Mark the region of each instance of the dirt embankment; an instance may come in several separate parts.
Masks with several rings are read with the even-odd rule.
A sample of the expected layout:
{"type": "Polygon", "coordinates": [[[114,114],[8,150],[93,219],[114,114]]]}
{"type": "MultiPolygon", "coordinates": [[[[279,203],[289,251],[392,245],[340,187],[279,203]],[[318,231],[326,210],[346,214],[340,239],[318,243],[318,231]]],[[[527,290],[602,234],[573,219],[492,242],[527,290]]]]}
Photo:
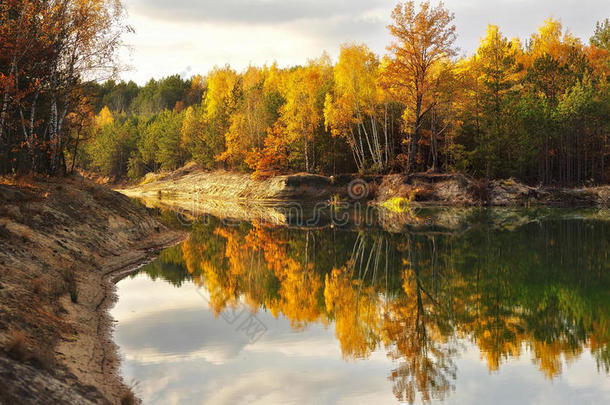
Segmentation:
{"type": "Polygon", "coordinates": [[[185,236],[182,232],[171,230],[159,222],[142,206],[130,201],[127,197],[79,177],[40,181],[3,179],[0,183],[0,403],[66,404],[95,403],[129,403],[133,398],[117,372],[118,362],[116,350],[110,336],[112,325],[107,310],[114,300],[112,279],[118,274],[134,268],[151,258],[161,248],[178,242],[185,236]]]}
{"type": "Polygon", "coordinates": [[[184,167],[173,172],[162,174],[149,174],[138,186],[123,188],[120,191],[127,195],[164,198],[178,201],[183,200],[192,201],[195,197],[204,200],[220,200],[269,202],[286,201],[321,201],[329,199],[336,195],[341,196],[347,194],[347,186],[354,176],[327,177],[311,174],[301,174],[277,176],[264,180],[255,180],[248,174],[223,171],[206,171],[201,169],[195,164],[191,163],[184,167]]]}
{"type": "Polygon", "coordinates": [[[292,212],[291,203],[307,205],[334,200],[349,200],[355,194],[364,199],[370,199],[374,194],[375,187],[381,180],[382,176],[371,176],[345,175],[330,177],[308,174],[283,175],[264,180],[253,180],[250,174],[221,171],[204,171],[194,164],[190,164],[174,172],[161,174],[149,174],[140,185],[116,189],[125,195],[141,199],[149,206],[172,209],[197,217],[204,214],[224,218],[246,221],[254,220],[283,226],[292,212]],[[354,180],[365,182],[367,191],[349,186],[354,180]]]}
{"type": "Polygon", "coordinates": [[[534,206],[555,206],[578,207],[607,206],[610,201],[610,186],[579,188],[530,187],[512,179],[504,180],[494,180],[487,183],[479,182],[460,174],[435,174],[422,173],[409,175],[385,175],[379,187],[376,199],[380,204],[395,198],[404,198],[414,202],[425,203],[432,205],[461,206],[525,207],[534,206]]]}
{"type": "Polygon", "coordinates": [[[358,198],[373,201],[380,204],[396,198],[434,205],[459,206],[494,206],[513,207],[537,205],[548,206],[585,206],[606,205],[610,200],[610,186],[568,189],[544,187],[531,187],[512,180],[495,180],[488,183],[479,182],[460,174],[444,174],[424,173],[375,176],[344,175],[327,177],[308,174],[301,174],[278,176],[264,180],[254,180],[248,174],[219,171],[210,172],[202,170],[193,163],[173,172],[162,174],[149,174],[140,185],[119,190],[127,195],[152,198],[180,204],[196,202],[210,205],[214,211],[213,201],[228,202],[239,202],[243,207],[256,203],[283,202],[316,202],[334,199],[347,200],[358,198]],[[366,184],[365,190],[358,188],[358,184],[366,184]]]}
{"type": "MultiPolygon", "coordinates": [[[[381,176],[346,175],[327,177],[304,174],[280,176],[265,180],[253,180],[249,174],[222,172],[207,172],[191,164],[174,172],[162,174],[150,174],[140,185],[119,190],[127,195],[141,198],[149,206],[171,209],[196,218],[206,215],[243,221],[255,221],[279,225],[292,225],[303,223],[294,218],[309,218],[314,214],[306,209],[318,203],[353,202],[357,198],[361,206],[372,205],[378,206],[375,224],[391,232],[420,227],[457,231],[469,225],[472,218],[481,216],[480,207],[500,207],[487,213],[486,219],[498,227],[511,227],[534,219],[539,215],[548,215],[544,207],[594,208],[593,212],[580,212],[579,216],[607,218],[607,210],[610,206],[610,186],[570,189],[527,186],[511,179],[492,181],[488,183],[479,182],[460,174],[419,173],[408,175],[397,174],[381,176]]],[[[324,215],[329,211],[319,210],[317,214],[324,215]]],[[[346,206],[338,203],[337,208],[346,206]]]]}

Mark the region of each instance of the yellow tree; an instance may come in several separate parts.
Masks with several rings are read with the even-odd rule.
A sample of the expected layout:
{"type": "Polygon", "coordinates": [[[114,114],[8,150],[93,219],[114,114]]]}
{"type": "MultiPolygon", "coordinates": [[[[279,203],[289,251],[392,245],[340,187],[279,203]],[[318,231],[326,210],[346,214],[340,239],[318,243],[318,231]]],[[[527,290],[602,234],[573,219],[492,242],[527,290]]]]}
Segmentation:
{"type": "Polygon", "coordinates": [[[575,37],[568,31],[564,31],[561,22],[549,17],[539,29],[537,33],[534,33],[531,37],[530,55],[532,63],[535,59],[545,55],[549,55],[561,62],[566,62],[570,56],[571,48],[581,48],[582,46],[579,39],[575,37]]]}
{"type": "Polygon", "coordinates": [[[227,65],[222,68],[215,67],[208,75],[208,87],[204,99],[206,118],[207,124],[212,127],[217,137],[223,137],[229,128],[231,115],[236,108],[239,91],[239,77],[237,73],[227,65]]]}
{"type": "Polygon", "coordinates": [[[432,95],[431,87],[435,85],[432,68],[436,63],[456,55],[454,44],[456,37],[453,23],[454,15],[445,9],[442,3],[435,7],[431,6],[429,1],[423,1],[417,11],[414,0],[397,4],[392,14],[393,24],[387,26],[395,40],[388,48],[392,56],[384,72],[384,81],[397,97],[407,105],[404,116],[404,120],[409,131],[408,148],[408,168],[413,171],[416,167],[416,158],[422,130],[423,118],[435,106],[435,101],[432,95]]]}
{"type": "Polygon", "coordinates": [[[433,95],[435,102],[431,110],[429,138],[432,171],[436,173],[440,171],[440,159],[441,155],[445,155],[445,167],[448,166],[447,154],[451,140],[450,129],[455,123],[455,112],[454,104],[461,91],[460,84],[457,73],[457,67],[455,63],[449,59],[444,59],[439,63],[434,65],[433,74],[435,81],[433,95]],[[441,141],[444,146],[441,146],[441,141]]]}
{"type": "Polygon", "coordinates": [[[288,167],[288,158],[290,142],[286,135],[285,126],[279,119],[272,128],[268,128],[264,143],[264,147],[259,150],[253,150],[248,153],[245,160],[247,165],[254,170],[253,174],[253,178],[257,179],[268,178],[282,173],[286,171],[288,167]]]}
{"type": "Polygon", "coordinates": [[[315,148],[311,147],[316,132],[320,127],[323,121],[323,106],[325,94],[325,85],[331,80],[332,70],[329,57],[325,55],[318,59],[309,61],[306,67],[299,68],[291,72],[284,85],[283,94],[286,102],[280,110],[281,119],[285,126],[286,135],[287,139],[303,144],[304,150],[305,171],[309,172],[315,165],[315,148]]]}
{"type": "Polygon", "coordinates": [[[574,81],[572,76],[579,68],[574,65],[579,63],[584,50],[580,40],[567,31],[563,30],[561,23],[551,18],[545,21],[538,31],[531,36],[528,49],[521,59],[528,72],[528,80],[541,91],[549,102],[554,105],[559,97],[574,81]]]}
{"type": "Polygon", "coordinates": [[[240,165],[247,156],[247,153],[253,149],[258,149],[262,148],[267,129],[270,125],[270,115],[265,105],[264,91],[264,87],[266,72],[262,69],[251,66],[246,71],[241,78],[241,96],[236,107],[236,111],[231,115],[229,128],[225,135],[226,150],[220,157],[221,160],[229,161],[234,165],[240,165]]]}
{"type": "MultiPolygon", "coordinates": [[[[80,95],[79,100],[79,104],[75,107],[73,112],[70,113],[66,116],[68,131],[71,136],[69,138],[73,145],[71,150],[72,160],[70,172],[74,172],[78,153],[78,148],[81,142],[87,140],[88,136],[93,134],[95,127],[95,122],[97,118],[94,112],[94,107],[89,98],[83,95],[80,95]]],[[[112,116],[109,110],[105,107],[106,112],[112,116]]]]}
{"type": "Polygon", "coordinates": [[[494,25],[488,25],[486,36],[482,39],[474,59],[473,63],[477,65],[475,71],[479,75],[476,79],[481,84],[476,88],[481,90],[477,96],[481,99],[484,112],[483,119],[484,133],[479,141],[481,145],[479,149],[484,156],[486,163],[485,175],[488,180],[491,174],[492,157],[499,156],[496,149],[507,144],[508,140],[503,138],[504,134],[508,133],[506,111],[506,96],[516,82],[518,72],[516,63],[521,53],[520,43],[516,40],[510,41],[500,33],[498,26],[494,25]]]}
{"type": "Polygon", "coordinates": [[[254,170],[253,178],[264,178],[286,172],[288,168],[288,161],[289,149],[298,143],[298,139],[290,139],[284,121],[281,117],[283,105],[285,101],[284,96],[286,94],[291,73],[287,70],[280,70],[275,63],[264,69],[264,82],[262,88],[262,100],[264,107],[264,118],[266,122],[265,135],[262,143],[257,139],[256,145],[246,152],[244,160],[249,167],[254,170]]]}
{"type": "Polygon", "coordinates": [[[334,67],[334,80],[333,95],[327,94],[324,107],[325,124],[334,136],[340,136],[346,139],[351,148],[358,169],[362,170],[369,166],[381,171],[386,168],[390,158],[390,148],[391,136],[389,132],[387,104],[378,99],[384,94],[378,91],[377,85],[379,70],[379,61],[366,45],[353,45],[342,45],[338,64],[334,67]]]}
{"type": "Polygon", "coordinates": [[[100,112],[96,117],[96,123],[98,127],[103,127],[107,125],[111,124],[114,122],[114,118],[112,113],[107,106],[104,106],[100,112]]]}

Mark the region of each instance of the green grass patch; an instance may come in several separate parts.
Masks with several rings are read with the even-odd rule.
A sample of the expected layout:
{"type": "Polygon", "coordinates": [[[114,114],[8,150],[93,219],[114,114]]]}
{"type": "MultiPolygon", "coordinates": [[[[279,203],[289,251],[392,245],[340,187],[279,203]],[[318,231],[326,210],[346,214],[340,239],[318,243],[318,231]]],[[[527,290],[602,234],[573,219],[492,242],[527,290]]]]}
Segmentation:
{"type": "Polygon", "coordinates": [[[401,197],[393,197],[385,201],[380,205],[384,208],[392,212],[401,213],[410,212],[414,207],[413,201],[413,197],[407,197],[409,198],[401,197]]]}

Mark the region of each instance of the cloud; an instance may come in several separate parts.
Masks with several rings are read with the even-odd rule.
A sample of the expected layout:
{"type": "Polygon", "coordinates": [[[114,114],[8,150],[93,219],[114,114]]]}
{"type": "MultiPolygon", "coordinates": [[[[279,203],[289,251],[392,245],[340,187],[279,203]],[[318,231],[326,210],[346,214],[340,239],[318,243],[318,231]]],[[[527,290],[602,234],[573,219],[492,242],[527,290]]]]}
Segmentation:
{"type": "Polygon", "coordinates": [[[587,43],[593,32],[595,22],[610,14],[610,3],[606,0],[538,0],[534,1],[520,0],[500,0],[484,2],[480,0],[469,0],[463,1],[449,0],[445,2],[447,8],[455,12],[458,38],[458,43],[464,53],[474,52],[479,43],[480,37],[484,35],[487,24],[498,25],[502,33],[510,38],[515,37],[525,39],[538,29],[547,18],[552,17],[561,21],[564,27],[587,43]]]}
{"type": "Polygon", "coordinates": [[[249,343],[246,335],[234,332],[234,326],[215,318],[211,312],[204,308],[198,309],[191,309],[178,308],[167,310],[162,310],[140,317],[122,322],[121,327],[116,329],[115,336],[116,341],[129,352],[130,356],[142,362],[156,362],[179,358],[204,358],[213,362],[223,362],[235,357],[249,343]]]}
{"type": "Polygon", "coordinates": [[[130,0],[130,9],[139,14],[165,20],[192,22],[201,22],[219,24],[227,23],[232,24],[264,25],[275,24],[286,24],[298,21],[313,19],[327,19],[340,16],[356,16],[382,5],[388,5],[388,0],[308,0],[205,0],[201,1],[187,0],[176,0],[169,2],[165,0],[130,0]]]}
{"type": "MultiPolygon", "coordinates": [[[[399,0],[147,0],[124,0],[129,13],[129,23],[135,27],[136,34],[125,39],[133,46],[133,54],[125,61],[136,68],[122,76],[143,83],[151,77],[157,78],[181,72],[185,74],[205,73],[215,65],[229,64],[240,71],[250,64],[260,65],[277,61],[281,67],[307,63],[307,59],[318,57],[326,50],[336,60],[341,44],[347,42],[366,43],[376,53],[382,55],[391,39],[386,27],[391,21],[391,10],[399,0]]],[[[462,53],[467,54],[475,50],[488,24],[497,24],[506,36],[525,39],[549,17],[560,19],[563,25],[586,43],[592,34],[596,21],[610,15],[610,3],[606,0],[468,0],[444,0],[445,7],[455,13],[458,38],[457,43],[462,53]]]]}

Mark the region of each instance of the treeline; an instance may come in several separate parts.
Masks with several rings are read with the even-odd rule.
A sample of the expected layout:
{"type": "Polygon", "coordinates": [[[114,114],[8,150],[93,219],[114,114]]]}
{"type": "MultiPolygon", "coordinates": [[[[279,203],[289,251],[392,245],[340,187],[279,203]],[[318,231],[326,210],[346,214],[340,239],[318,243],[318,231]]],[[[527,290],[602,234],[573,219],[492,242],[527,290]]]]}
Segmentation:
{"type": "Polygon", "coordinates": [[[57,174],[66,168],[65,150],[69,146],[68,134],[77,128],[90,124],[83,118],[92,108],[82,83],[87,78],[103,78],[113,74],[116,67],[112,62],[116,49],[121,45],[120,37],[128,28],[121,23],[123,10],[119,0],[5,0],[0,3],[0,173],[31,172],[57,174]]]}
{"type": "Polygon", "coordinates": [[[201,104],[204,88],[202,78],[198,77],[187,80],[182,80],[178,74],[159,80],[150,80],[146,85],[141,87],[131,81],[127,83],[110,80],[102,84],[87,83],[87,91],[94,108],[86,113],[89,124],[78,128],[69,135],[70,143],[74,148],[67,151],[74,163],[78,162],[78,166],[93,170],[99,173],[117,178],[128,176],[134,180],[147,173],[161,169],[175,169],[193,156],[181,145],[181,132],[187,107],[201,104]]]}
{"type": "Polygon", "coordinates": [[[176,168],[192,159],[204,167],[251,171],[255,177],[302,171],[325,174],[345,172],[460,171],[482,179],[515,177],[525,182],[568,185],[607,182],[610,177],[609,160],[610,99],[608,90],[610,67],[610,21],[598,23],[593,37],[586,43],[564,30],[559,22],[549,19],[523,43],[505,36],[497,26],[490,25],[474,55],[457,57],[454,16],[440,4],[406,2],[396,5],[389,28],[394,39],[385,56],[377,56],[364,44],[344,44],[336,64],[325,55],[302,66],[280,68],[276,65],[249,68],[240,73],[226,66],[186,81],[175,75],[140,87],[132,83],[82,84],[89,106],[76,111],[64,136],[68,161],[109,176],[137,179],[149,171],[176,168]]]}

